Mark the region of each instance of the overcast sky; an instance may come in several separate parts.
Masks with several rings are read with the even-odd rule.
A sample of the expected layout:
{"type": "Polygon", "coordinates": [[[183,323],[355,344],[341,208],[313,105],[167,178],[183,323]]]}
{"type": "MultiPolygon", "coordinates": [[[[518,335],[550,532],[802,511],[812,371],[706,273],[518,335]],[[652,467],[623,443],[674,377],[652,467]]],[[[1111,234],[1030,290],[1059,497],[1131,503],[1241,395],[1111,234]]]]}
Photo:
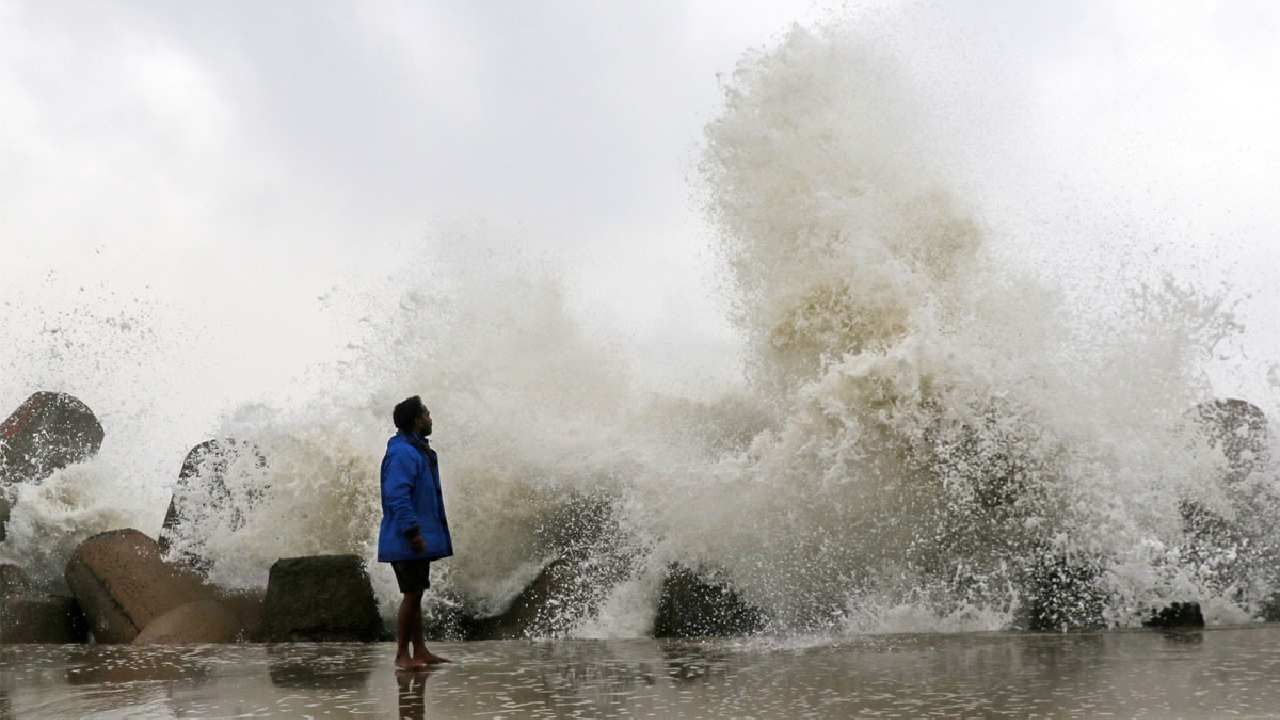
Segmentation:
{"type": "MultiPolygon", "coordinates": [[[[92,364],[103,377],[119,371],[111,353],[143,352],[146,368],[171,363],[189,370],[211,409],[254,398],[336,353],[345,342],[320,297],[377,285],[425,239],[479,224],[560,268],[581,317],[624,336],[642,357],[657,357],[677,346],[699,346],[702,359],[731,354],[734,342],[712,288],[716,270],[690,187],[703,127],[718,111],[720,81],[747,48],[770,44],[794,22],[810,23],[828,12],[814,3],[726,2],[28,2],[0,0],[0,328],[27,344],[49,341],[33,328],[112,321],[143,339],[104,348],[67,346],[66,353],[104,355],[92,364]]],[[[1245,307],[1254,332],[1253,356],[1275,353],[1274,311],[1280,301],[1279,140],[1280,14],[1270,2],[1096,3],[951,2],[943,3],[856,3],[839,11],[878,28],[873,34],[910,64],[993,232],[1033,266],[1068,268],[1162,244],[1176,264],[1254,295],[1245,307]]],[[[64,357],[34,372],[22,343],[0,349],[0,404],[11,407],[33,388],[79,366],[64,357]]],[[[732,364],[707,360],[706,372],[731,372],[732,364]]],[[[148,374],[131,381],[147,393],[148,374]]]]}

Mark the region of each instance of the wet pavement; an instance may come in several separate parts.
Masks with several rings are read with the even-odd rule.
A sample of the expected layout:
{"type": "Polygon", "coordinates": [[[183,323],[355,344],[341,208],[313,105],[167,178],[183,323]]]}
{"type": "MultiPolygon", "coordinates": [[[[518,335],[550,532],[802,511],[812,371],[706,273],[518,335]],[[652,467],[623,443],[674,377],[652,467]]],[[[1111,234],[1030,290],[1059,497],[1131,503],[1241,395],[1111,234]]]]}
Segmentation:
{"type": "Polygon", "coordinates": [[[426,673],[396,673],[391,662],[391,645],[259,645],[170,648],[118,646],[0,646],[0,718],[335,718],[358,717],[451,718],[633,718],[1068,717],[1139,717],[1166,718],[1280,717],[1280,627],[1259,626],[1176,633],[1134,632],[1068,635],[987,634],[870,636],[837,640],[761,639],[699,643],[666,643],[648,640],[435,644],[432,649],[458,661],[426,673]]]}

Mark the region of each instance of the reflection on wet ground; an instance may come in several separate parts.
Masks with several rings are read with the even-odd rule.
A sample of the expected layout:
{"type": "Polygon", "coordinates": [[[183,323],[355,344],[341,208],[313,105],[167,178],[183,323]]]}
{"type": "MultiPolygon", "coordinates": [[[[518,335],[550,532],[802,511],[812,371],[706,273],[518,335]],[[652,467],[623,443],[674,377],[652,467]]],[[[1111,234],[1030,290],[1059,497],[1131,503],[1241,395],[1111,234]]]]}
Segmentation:
{"type": "Polygon", "coordinates": [[[821,643],[759,640],[683,643],[647,641],[493,642],[437,646],[458,663],[419,674],[394,672],[389,645],[319,645],[151,647],[0,646],[0,718],[216,718],[241,717],[564,718],[787,718],[1033,716],[1203,717],[1280,715],[1280,627],[1252,627],[1166,634],[1139,632],[1060,636],[1003,634],[876,636],[821,643]]]}

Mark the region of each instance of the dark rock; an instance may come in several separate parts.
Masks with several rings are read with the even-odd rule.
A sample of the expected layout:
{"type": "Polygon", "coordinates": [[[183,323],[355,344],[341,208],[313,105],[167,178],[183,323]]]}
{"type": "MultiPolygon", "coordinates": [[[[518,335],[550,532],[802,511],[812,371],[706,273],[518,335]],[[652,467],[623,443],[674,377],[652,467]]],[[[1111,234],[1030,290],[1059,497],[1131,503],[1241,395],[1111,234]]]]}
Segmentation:
{"type": "Polygon", "coordinates": [[[12,503],[8,495],[10,490],[3,485],[0,485],[0,541],[4,541],[6,534],[6,528],[11,516],[11,507],[12,503]]]}
{"type": "Polygon", "coordinates": [[[1106,627],[1104,613],[1107,603],[1107,595],[1099,588],[1102,569],[1098,564],[1069,559],[1046,551],[1032,567],[1024,580],[1024,587],[1028,597],[1019,625],[1025,629],[1037,632],[1061,632],[1099,630],[1106,627]]]}
{"type": "MultiPolygon", "coordinates": [[[[201,537],[200,521],[207,514],[220,517],[229,513],[229,527],[234,531],[243,526],[243,515],[267,490],[266,471],[266,458],[255,444],[231,439],[213,439],[200,444],[191,449],[182,464],[177,482],[158,537],[159,546],[163,554],[169,557],[175,534],[188,529],[201,537]],[[234,486],[239,492],[231,492],[234,486]]],[[[205,566],[205,559],[184,551],[178,560],[199,570],[205,566]]]]}
{"type": "Polygon", "coordinates": [[[1280,564],[1280,546],[1274,529],[1280,521],[1277,509],[1266,494],[1258,494],[1256,483],[1246,482],[1249,477],[1269,469],[1269,431],[1266,417],[1262,410],[1243,400],[1225,399],[1198,404],[1189,414],[1209,446],[1221,452],[1226,462],[1220,481],[1227,507],[1219,509],[1195,500],[1184,499],[1180,504],[1185,540],[1179,550],[1183,562],[1195,568],[1197,575],[1208,590],[1221,593],[1244,606],[1257,602],[1249,593],[1261,585],[1275,585],[1280,564]]]}
{"type": "Polygon", "coordinates": [[[97,453],[104,438],[103,429],[91,410],[75,397],[63,393],[37,392],[16,409],[0,426],[0,541],[5,537],[4,525],[9,520],[12,497],[6,497],[7,487],[20,483],[40,483],[55,471],[82,461],[97,453]]]}
{"type": "Polygon", "coordinates": [[[1263,620],[1267,622],[1280,622],[1280,593],[1275,593],[1262,600],[1260,611],[1263,620]]]}
{"type": "Polygon", "coordinates": [[[1242,400],[1230,398],[1201,403],[1194,410],[1194,417],[1212,447],[1221,449],[1227,461],[1228,466],[1227,481],[1233,484],[1242,480],[1256,469],[1263,467],[1266,460],[1269,434],[1267,418],[1261,408],[1242,400]]]}
{"type": "Polygon", "coordinates": [[[24,571],[16,565],[0,563],[0,598],[24,595],[30,592],[31,584],[24,571]]]}
{"type": "Polygon", "coordinates": [[[0,644],[66,644],[87,642],[88,631],[85,619],[75,599],[68,597],[47,596],[43,597],[0,597],[0,644]]]}
{"type": "Polygon", "coordinates": [[[213,597],[236,618],[238,631],[236,640],[244,642],[255,642],[261,637],[265,618],[265,590],[226,590],[215,587],[213,597]]]}
{"type": "Polygon", "coordinates": [[[612,589],[632,575],[637,554],[619,524],[612,497],[602,494],[577,496],[548,514],[538,534],[538,541],[550,558],[535,579],[500,614],[483,617],[461,617],[459,624],[466,639],[479,640],[563,636],[582,620],[595,614],[612,589]]]}
{"type": "Polygon", "coordinates": [[[378,610],[364,562],[355,555],[328,555],[280,559],[271,567],[265,603],[265,619],[262,638],[268,642],[322,642],[377,641],[387,638],[387,634],[378,610]]]}
{"type": "Polygon", "coordinates": [[[735,589],[725,581],[709,576],[700,575],[686,567],[672,564],[662,585],[653,631],[654,638],[677,638],[750,635],[763,631],[768,618],[763,611],[746,603],[735,589]]]}
{"type": "Polygon", "coordinates": [[[500,640],[552,636],[568,630],[567,626],[577,615],[572,607],[567,606],[565,598],[574,594],[574,587],[577,583],[573,564],[563,559],[557,559],[548,564],[529,585],[514,598],[508,609],[498,615],[464,620],[462,625],[465,637],[470,640],[500,640]],[[566,618],[560,614],[562,607],[573,614],[566,618]]]}
{"type": "Polygon", "coordinates": [[[78,399],[68,394],[53,392],[37,392],[31,396],[0,425],[0,483],[39,482],[55,471],[86,459],[99,451],[105,432],[91,410],[78,399]]]}
{"type": "Polygon", "coordinates": [[[1174,602],[1143,622],[1143,626],[1149,628],[1202,628],[1206,626],[1199,602],[1174,602]]]}
{"type": "Polygon", "coordinates": [[[242,631],[239,619],[219,602],[210,599],[191,602],[177,607],[152,620],[133,640],[134,645],[161,644],[165,645],[218,644],[235,642],[242,631]]]}
{"type": "Polygon", "coordinates": [[[106,644],[131,642],[151,621],[181,605],[210,597],[211,591],[192,573],[163,562],[156,542],[139,531],[129,529],[103,533],[88,539],[78,547],[67,564],[65,574],[67,584],[83,609],[97,641],[106,644]]]}
{"type": "Polygon", "coordinates": [[[424,636],[430,641],[465,641],[477,632],[476,626],[477,616],[467,606],[465,598],[448,590],[434,590],[424,598],[423,620],[424,626],[424,636]]]}

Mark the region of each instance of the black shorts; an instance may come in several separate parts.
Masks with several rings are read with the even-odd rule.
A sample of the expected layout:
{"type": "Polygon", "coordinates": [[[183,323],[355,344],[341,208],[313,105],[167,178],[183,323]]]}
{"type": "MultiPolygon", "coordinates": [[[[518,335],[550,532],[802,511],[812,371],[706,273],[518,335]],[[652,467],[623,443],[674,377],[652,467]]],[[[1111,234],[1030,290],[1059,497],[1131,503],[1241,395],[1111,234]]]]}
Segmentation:
{"type": "Polygon", "coordinates": [[[429,572],[430,560],[407,560],[391,562],[401,593],[421,593],[430,587],[429,572]]]}

